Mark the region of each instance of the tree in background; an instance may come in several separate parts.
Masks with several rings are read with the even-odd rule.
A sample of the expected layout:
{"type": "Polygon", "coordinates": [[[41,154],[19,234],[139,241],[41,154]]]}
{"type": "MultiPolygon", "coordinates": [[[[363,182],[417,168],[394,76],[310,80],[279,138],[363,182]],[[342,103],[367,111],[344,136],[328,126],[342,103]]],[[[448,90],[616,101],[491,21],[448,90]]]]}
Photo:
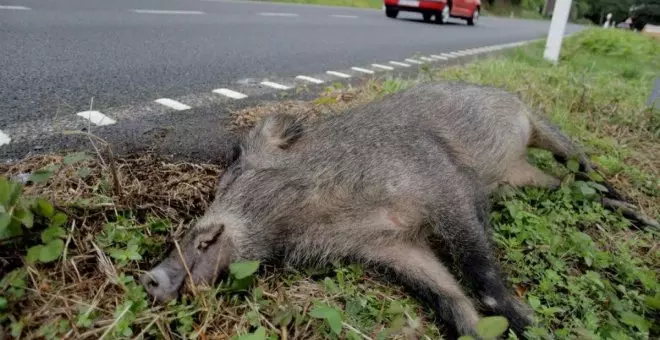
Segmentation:
{"type": "MultiPolygon", "coordinates": [[[[647,22],[656,25],[660,24],[660,0],[573,0],[573,7],[571,15],[571,19],[586,18],[599,25],[603,24],[608,13],[612,13],[612,20],[616,22],[621,22],[630,17],[634,17],[634,28],[641,30],[647,22]]],[[[552,11],[552,6],[557,0],[485,0],[484,3],[488,9],[501,8],[506,9],[515,8],[537,12],[543,12],[543,15],[551,15],[552,11]]]]}

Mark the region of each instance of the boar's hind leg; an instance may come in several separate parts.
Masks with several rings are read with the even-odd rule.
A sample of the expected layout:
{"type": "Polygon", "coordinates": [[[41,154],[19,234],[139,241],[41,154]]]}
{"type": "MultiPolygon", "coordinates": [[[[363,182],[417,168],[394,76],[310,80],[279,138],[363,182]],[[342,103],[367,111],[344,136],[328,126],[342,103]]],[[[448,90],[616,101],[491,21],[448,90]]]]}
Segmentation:
{"type": "Polygon", "coordinates": [[[484,304],[490,312],[507,318],[511,329],[521,337],[525,329],[531,322],[531,311],[519,302],[507,288],[506,280],[497,261],[494,256],[488,237],[487,232],[487,210],[481,209],[483,204],[471,205],[467,202],[462,202],[461,198],[470,196],[457,194],[457,202],[451,210],[440,211],[438,217],[436,225],[436,233],[449,248],[463,276],[470,282],[484,304]]]}
{"type": "Polygon", "coordinates": [[[403,243],[390,246],[373,246],[362,250],[367,262],[388,272],[388,279],[396,282],[404,286],[421,300],[429,304],[434,310],[437,316],[448,324],[453,326],[453,330],[461,335],[475,335],[474,327],[479,317],[476,310],[455,279],[442,263],[436,258],[431,250],[425,247],[403,243]]]}
{"type": "Polygon", "coordinates": [[[560,180],[546,173],[530,164],[526,160],[522,160],[509,167],[504,179],[504,183],[516,187],[532,186],[553,189],[557,188],[560,184],[560,180]]]}

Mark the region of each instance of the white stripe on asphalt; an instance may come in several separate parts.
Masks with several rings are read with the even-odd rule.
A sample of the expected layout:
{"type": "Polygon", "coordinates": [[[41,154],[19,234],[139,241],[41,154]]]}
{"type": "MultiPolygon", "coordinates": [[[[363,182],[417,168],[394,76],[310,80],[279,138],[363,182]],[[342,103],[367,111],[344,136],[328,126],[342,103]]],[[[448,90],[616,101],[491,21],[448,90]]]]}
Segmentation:
{"type": "Polygon", "coordinates": [[[174,100],[167,98],[160,98],[154,101],[160,104],[171,108],[180,111],[187,110],[191,109],[191,107],[175,100],[174,100]]]}
{"type": "Polygon", "coordinates": [[[332,75],[343,78],[349,78],[352,76],[344,73],[333,71],[326,71],[326,73],[332,75]]]}
{"type": "Polygon", "coordinates": [[[335,14],[331,15],[331,17],[339,18],[343,18],[354,19],[359,17],[355,15],[344,15],[335,14]]]}
{"type": "Polygon", "coordinates": [[[443,53],[439,56],[441,56],[451,59],[456,58],[456,56],[452,54],[448,53],[443,53]]]}
{"type": "Polygon", "coordinates": [[[410,67],[412,65],[396,61],[389,61],[390,64],[398,66],[406,67],[410,67]]]}
{"type": "Polygon", "coordinates": [[[262,16],[269,16],[288,17],[296,17],[299,15],[295,13],[287,13],[269,12],[260,12],[256,14],[262,16]]]}
{"type": "Polygon", "coordinates": [[[24,6],[16,6],[4,5],[0,5],[0,9],[13,10],[30,10],[32,9],[24,6]]]}
{"type": "Polygon", "coordinates": [[[11,138],[1,130],[0,131],[0,146],[7,144],[8,144],[11,142],[11,138]]]}
{"type": "Polygon", "coordinates": [[[419,58],[423,60],[425,61],[429,61],[428,62],[434,61],[433,59],[429,58],[424,56],[424,57],[419,58]]]}
{"type": "Polygon", "coordinates": [[[264,81],[259,84],[266,86],[277,89],[284,90],[290,89],[290,87],[277,83],[268,81],[264,81]]]}
{"type": "Polygon", "coordinates": [[[81,111],[83,112],[78,112],[77,115],[86,119],[90,121],[94,124],[98,126],[102,126],[115,124],[117,122],[116,121],[109,117],[98,111],[81,111]]]}
{"type": "Polygon", "coordinates": [[[387,70],[393,70],[394,68],[389,66],[378,64],[372,64],[373,67],[382,69],[387,70]]]}
{"type": "Polygon", "coordinates": [[[238,92],[228,89],[224,88],[219,88],[221,89],[215,89],[211,92],[215,93],[234,99],[243,99],[248,97],[248,96],[242,93],[238,92]]]}
{"type": "Polygon", "coordinates": [[[325,82],[323,80],[307,76],[302,75],[298,75],[296,78],[317,84],[321,84],[325,82]]]}
{"type": "Polygon", "coordinates": [[[437,60],[448,60],[448,58],[443,56],[437,55],[431,55],[431,57],[437,60]]]}
{"type": "Polygon", "coordinates": [[[205,14],[204,12],[200,11],[196,11],[174,10],[161,10],[139,9],[132,9],[131,12],[143,14],[157,14],[176,15],[180,15],[184,14],[189,15],[201,15],[205,14]]]}
{"type": "Polygon", "coordinates": [[[409,58],[410,59],[406,59],[404,60],[410,63],[418,64],[422,64],[422,62],[418,60],[409,58]]]}
{"type": "Polygon", "coordinates": [[[370,74],[374,74],[374,71],[358,67],[352,67],[353,70],[364,73],[370,74]]]}

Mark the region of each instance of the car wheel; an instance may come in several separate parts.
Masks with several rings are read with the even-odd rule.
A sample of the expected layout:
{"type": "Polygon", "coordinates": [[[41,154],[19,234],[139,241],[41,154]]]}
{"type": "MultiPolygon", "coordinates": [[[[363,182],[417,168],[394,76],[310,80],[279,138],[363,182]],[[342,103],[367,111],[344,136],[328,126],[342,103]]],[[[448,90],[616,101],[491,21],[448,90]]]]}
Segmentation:
{"type": "Polygon", "coordinates": [[[386,16],[390,18],[396,18],[398,14],[399,11],[395,9],[388,7],[386,7],[386,16]]]}
{"type": "Polygon", "coordinates": [[[426,23],[427,22],[431,21],[432,14],[430,13],[423,13],[423,19],[426,23]]]}
{"type": "Polygon", "coordinates": [[[473,26],[477,24],[479,17],[479,8],[476,8],[472,15],[472,17],[468,19],[467,20],[468,25],[473,26]]]}
{"type": "Polygon", "coordinates": [[[445,24],[448,22],[450,15],[450,7],[449,5],[445,5],[440,13],[439,13],[435,15],[435,19],[436,23],[441,24],[445,24]]]}

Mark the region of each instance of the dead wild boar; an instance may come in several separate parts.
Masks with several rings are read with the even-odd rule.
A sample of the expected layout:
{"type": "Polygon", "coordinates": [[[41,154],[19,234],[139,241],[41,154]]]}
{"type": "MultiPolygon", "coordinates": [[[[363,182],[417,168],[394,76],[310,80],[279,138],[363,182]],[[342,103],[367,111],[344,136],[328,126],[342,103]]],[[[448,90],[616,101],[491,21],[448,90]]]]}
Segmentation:
{"type": "MultiPolygon", "coordinates": [[[[443,140],[448,149],[459,163],[473,169],[482,182],[491,192],[502,186],[518,187],[533,186],[554,189],[560,185],[560,179],[544,172],[527,161],[527,148],[537,148],[550,151],[558,162],[565,163],[572,158],[578,161],[581,172],[576,175],[578,179],[588,179],[587,173],[596,169],[578,145],[540,113],[536,112],[523,103],[519,98],[506,90],[491,86],[477,85],[459,81],[424,83],[384,97],[364,105],[347,110],[346,115],[363,115],[382,124],[385,120],[393,126],[415,126],[420,129],[427,129],[443,140]]],[[[314,126],[306,127],[296,124],[292,127],[299,130],[296,134],[303,135],[302,140],[285,149],[273,143],[255,138],[248,139],[250,144],[245,151],[247,159],[269,166],[290,162],[284,155],[288,152],[299,152],[304,148],[332,148],[332,145],[319,145],[324,139],[317,140],[314,126]]],[[[658,222],[635,211],[634,206],[624,201],[623,197],[608,182],[600,181],[609,190],[601,199],[601,203],[610,210],[620,210],[625,217],[645,225],[658,228],[658,222]]]]}
{"type": "Polygon", "coordinates": [[[432,307],[438,317],[459,334],[475,334],[475,325],[479,318],[478,305],[490,313],[506,316],[513,330],[520,335],[532,318],[531,311],[510,292],[506,279],[492,251],[488,223],[488,193],[478,179],[476,172],[458,162],[448,140],[428,126],[391,119],[383,115],[372,116],[357,113],[326,118],[310,126],[304,126],[292,116],[278,114],[266,117],[240,142],[240,152],[232,156],[233,162],[221,176],[213,204],[182,239],[180,250],[175,249],[160,263],[139,278],[150,294],[161,302],[176,298],[188,272],[194,284],[214,284],[226,274],[229,264],[234,261],[257,260],[273,265],[320,266],[336,261],[361,264],[369,268],[384,270],[395,282],[403,285],[432,307]],[[480,302],[476,304],[469,298],[439,257],[446,255],[452,257],[464,278],[470,282],[480,302]],[[287,152],[266,153],[264,148],[287,152]]]}

